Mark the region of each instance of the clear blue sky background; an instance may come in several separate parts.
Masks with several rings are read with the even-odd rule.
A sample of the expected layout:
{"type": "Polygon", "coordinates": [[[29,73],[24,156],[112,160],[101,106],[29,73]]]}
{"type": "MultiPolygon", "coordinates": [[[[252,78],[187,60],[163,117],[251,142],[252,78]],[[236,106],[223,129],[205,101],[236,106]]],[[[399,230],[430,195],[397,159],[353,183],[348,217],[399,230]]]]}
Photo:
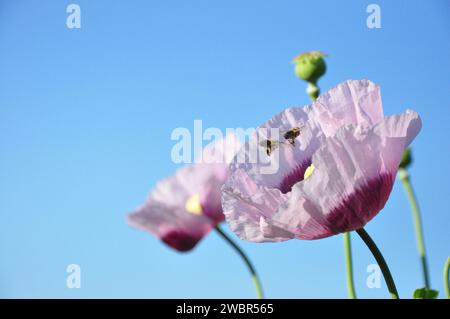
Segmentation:
{"type": "MultiPolygon", "coordinates": [[[[216,234],[210,234],[193,252],[183,255],[170,250],[153,237],[128,227],[125,221],[126,213],[142,203],[157,180],[172,173],[177,166],[170,161],[171,133],[176,126],[192,128],[194,119],[202,119],[206,127],[252,127],[260,124],[285,107],[309,104],[304,84],[295,78],[290,60],[298,53],[310,50],[321,50],[328,53],[328,71],[318,84],[325,90],[347,79],[367,78],[381,85],[385,111],[388,115],[413,107],[423,118],[423,130],[414,143],[415,163],[410,172],[422,207],[432,283],[443,294],[442,271],[445,260],[450,253],[450,171],[449,167],[450,89],[449,1],[203,1],[134,1],[78,0],[82,13],[82,29],[73,31],[66,28],[66,7],[70,1],[0,0],[0,297],[208,297],[254,297],[254,290],[243,263],[216,234]],[[82,289],[67,289],[66,284],[66,265],[78,263],[82,270],[82,289]],[[373,2],[381,5],[382,29],[366,28],[366,6],[373,2]]],[[[317,241],[293,241],[277,244],[254,244],[241,242],[260,272],[267,296],[279,298],[346,297],[342,236],[317,241]]],[[[422,283],[410,210],[402,187],[397,181],[387,206],[367,227],[388,260],[402,297],[409,297],[422,283]]],[[[355,277],[357,293],[360,297],[381,298],[388,296],[385,284],[378,290],[366,287],[366,266],[375,261],[358,237],[353,236],[355,277]]]]}

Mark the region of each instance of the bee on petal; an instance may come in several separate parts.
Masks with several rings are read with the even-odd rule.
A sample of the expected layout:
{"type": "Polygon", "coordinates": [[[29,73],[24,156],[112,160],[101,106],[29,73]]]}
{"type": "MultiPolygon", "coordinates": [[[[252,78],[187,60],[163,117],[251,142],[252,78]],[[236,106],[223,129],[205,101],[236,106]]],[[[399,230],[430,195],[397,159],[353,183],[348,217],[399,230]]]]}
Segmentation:
{"type": "Polygon", "coordinates": [[[301,132],[301,128],[299,127],[294,127],[283,134],[283,136],[287,141],[290,145],[295,146],[295,139],[299,136],[301,132]]]}

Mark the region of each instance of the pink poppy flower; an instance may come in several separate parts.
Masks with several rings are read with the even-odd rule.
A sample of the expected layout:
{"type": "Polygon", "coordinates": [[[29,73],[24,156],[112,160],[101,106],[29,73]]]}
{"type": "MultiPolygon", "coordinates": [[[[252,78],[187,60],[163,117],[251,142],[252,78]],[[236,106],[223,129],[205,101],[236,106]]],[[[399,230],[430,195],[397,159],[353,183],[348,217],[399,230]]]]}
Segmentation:
{"type": "Polygon", "coordinates": [[[239,152],[230,166],[230,176],[222,189],[222,204],[225,216],[231,228],[240,238],[255,242],[276,242],[291,239],[317,239],[362,228],[368,222],[383,208],[391,192],[395,176],[403,153],[421,129],[421,121],[417,113],[409,110],[402,114],[384,117],[379,87],[368,80],[350,81],[342,83],[321,96],[310,107],[286,109],[260,127],[239,152]],[[269,146],[273,147],[259,154],[258,159],[252,162],[256,150],[269,146]],[[271,128],[279,129],[279,136],[274,137],[271,128]],[[266,141],[272,141],[270,146],[266,141]]]}
{"type": "Polygon", "coordinates": [[[160,181],[153,190],[144,204],[128,216],[128,222],[131,226],[155,235],[172,248],[182,252],[191,250],[211,229],[224,220],[221,204],[221,188],[229,173],[229,164],[241,145],[234,135],[228,135],[226,138],[205,147],[200,158],[194,163],[179,169],[174,175],[160,181]]]}

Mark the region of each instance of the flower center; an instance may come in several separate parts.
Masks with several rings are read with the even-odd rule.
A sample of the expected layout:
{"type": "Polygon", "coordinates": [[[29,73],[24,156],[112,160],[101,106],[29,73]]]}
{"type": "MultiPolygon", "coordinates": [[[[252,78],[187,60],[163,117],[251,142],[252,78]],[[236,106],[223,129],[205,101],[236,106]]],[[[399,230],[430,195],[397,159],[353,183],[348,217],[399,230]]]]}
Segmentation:
{"type": "Polygon", "coordinates": [[[297,183],[302,181],[310,176],[314,169],[315,168],[311,168],[312,164],[310,159],[308,159],[294,168],[289,174],[285,175],[279,187],[282,193],[286,194],[287,193],[291,191],[293,186],[297,183]]]}
{"type": "Polygon", "coordinates": [[[310,177],[314,170],[315,170],[315,167],[312,163],[306,170],[304,174],[304,176],[303,180],[305,180],[309,177],[310,177]]]}
{"type": "Polygon", "coordinates": [[[195,194],[188,198],[185,205],[185,210],[189,213],[196,215],[201,215],[203,212],[202,206],[200,201],[200,197],[199,194],[195,194]]]}

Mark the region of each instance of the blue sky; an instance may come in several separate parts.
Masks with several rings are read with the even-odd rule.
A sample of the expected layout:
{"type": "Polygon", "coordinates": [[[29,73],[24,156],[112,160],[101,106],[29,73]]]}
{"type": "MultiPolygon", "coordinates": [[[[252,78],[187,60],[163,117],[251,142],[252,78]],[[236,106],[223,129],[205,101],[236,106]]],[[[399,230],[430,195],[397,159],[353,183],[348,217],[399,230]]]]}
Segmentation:
{"type": "MultiPolygon", "coordinates": [[[[422,207],[432,284],[443,296],[442,267],[450,253],[449,170],[450,72],[450,2],[444,1],[329,1],[141,1],[74,0],[81,8],[81,30],[69,29],[65,26],[69,1],[1,0],[0,8],[0,297],[114,297],[251,298],[255,294],[244,264],[216,234],[206,237],[193,252],[181,255],[167,248],[153,237],[127,227],[125,214],[141,204],[157,180],[170,174],[178,167],[170,161],[171,131],[177,127],[192,128],[194,119],[202,119],[205,127],[248,127],[257,126],[287,106],[309,104],[304,84],[295,78],[290,60],[299,53],[311,50],[327,51],[328,72],[318,83],[325,90],[347,79],[367,78],[381,85],[385,114],[392,114],[411,108],[419,112],[423,121],[423,130],[413,144],[415,161],[410,173],[422,207]],[[81,265],[81,289],[66,288],[66,266],[73,263],[81,265]],[[372,2],[381,6],[382,29],[368,29],[366,8],[372,2]]],[[[293,241],[277,244],[240,243],[252,258],[261,276],[267,296],[278,298],[346,298],[342,236],[318,241],[293,241]]],[[[385,255],[402,297],[409,297],[422,283],[410,211],[402,186],[397,182],[386,208],[366,227],[385,255]]],[[[355,277],[357,293],[360,297],[381,298],[388,296],[384,282],[379,290],[366,287],[366,266],[375,262],[360,239],[353,235],[355,277]]]]}

